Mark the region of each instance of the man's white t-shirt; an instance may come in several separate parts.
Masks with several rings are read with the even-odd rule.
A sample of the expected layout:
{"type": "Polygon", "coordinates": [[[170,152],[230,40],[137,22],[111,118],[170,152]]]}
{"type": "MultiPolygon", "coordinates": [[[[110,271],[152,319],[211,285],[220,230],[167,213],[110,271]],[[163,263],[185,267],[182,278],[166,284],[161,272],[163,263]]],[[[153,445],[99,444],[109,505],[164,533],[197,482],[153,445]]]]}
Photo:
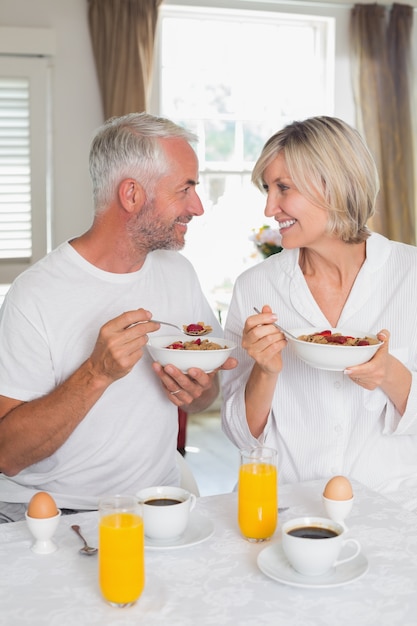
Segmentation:
{"type": "MultiPolygon", "coordinates": [[[[214,314],[203,294],[196,274],[188,260],[179,253],[170,251],[156,251],[148,255],[143,267],[138,271],[126,274],[109,273],[89,264],[67,241],[17,278],[8,293],[0,313],[0,395],[27,401],[44,396],[69,377],[91,354],[102,325],[126,311],[144,307],[151,312],[154,318],[171,321],[179,325],[199,321],[212,325],[215,337],[223,334],[214,314]]],[[[0,474],[0,501],[27,502],[36,490],[45,490],[54,497],[59,507],[74,508],[96,508],[99,495],[113,493],[133,493],[149,485],[178,484],[179,476],[175,461],[178,424],[178,409],[164,395],[160,381],[151,368],[152,361],[146,349],[144,355],[128,375],[112,383],[61,447],[49,457],[28,467],[12,478],[0,474]]],[[[172,334],[168,327],[161,327],[157,334],[172,334]]]]}

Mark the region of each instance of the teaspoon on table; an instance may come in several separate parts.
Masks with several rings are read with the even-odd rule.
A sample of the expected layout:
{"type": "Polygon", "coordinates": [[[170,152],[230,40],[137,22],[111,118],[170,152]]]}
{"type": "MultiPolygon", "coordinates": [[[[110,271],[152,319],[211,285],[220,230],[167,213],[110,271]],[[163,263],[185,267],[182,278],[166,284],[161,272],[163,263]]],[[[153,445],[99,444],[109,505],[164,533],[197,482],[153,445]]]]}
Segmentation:
{"type": "MultiPolygon", "coordinates": [[[[297,339],[295,340],[299,339],[294,335],[280,326],[280,325],[274,322],[271,323],[277,328],[287,337],[291,338],[292,339],[297,339]]],[[[256,307],[253,307],[256,313],[261,314],[261,310],[260,312],[256,307]]]]}
{"type": "Polygon", "coordinates": [[[74,531],[81,539],[85,545],[78,551],[82,554],[89,555],[93,555],[97,553],[98,552],[98,548],[92,547],[88,545],[85,539],[82,535],[80,531],[80,526],[78,525],[72,525],[71,527],[74,531]]]}

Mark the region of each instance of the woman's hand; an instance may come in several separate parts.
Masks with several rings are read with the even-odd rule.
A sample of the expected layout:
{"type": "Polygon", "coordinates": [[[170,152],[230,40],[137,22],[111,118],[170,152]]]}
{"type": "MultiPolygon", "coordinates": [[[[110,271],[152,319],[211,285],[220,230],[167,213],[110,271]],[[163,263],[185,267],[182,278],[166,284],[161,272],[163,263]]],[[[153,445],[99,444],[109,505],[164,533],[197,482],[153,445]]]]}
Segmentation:
{"type": "Polygon", "coordinates": [[[390,357],[389,350],[389,339],[390,335],[389,331],[384,329],[377,334],[377,338],[384,343],[377,351],[372,359],[366,363],[346,369],[345,372],[354,383],[368,390],[373,390],[381,386],[386,378],[389,370],[390,357]]]}
{"type": "Polygon", "coordinates": [[[372,390],[379,388],[386,394],[401,415],[405,412],[411,387],[412,377],[410,370],[389,352],[389,344],[390,332],[384,329],[377,334],[377,338],[384,342],[371,360],[364,364],[347,369],[345,372],[351,379],[351,380],[365,389],[372,390]]]}
{"type": "Polygon", "coordinates": [[[273,314],[270,306],[264,305],[262,308],[262,313],[248,317],[245,324],[242,337],[242,346],[255,361],[260,368],[266,373],[276,374],[280,372],[282,368],[282,363],[281,352],[286,347],[287,341],[283,333],[272,324],[277,320],[277,316],[273,314]]]}
{"type": "Polygon", "coordinates": [[[277,320],[277,316],[273,314],[270,306],[264,305],[262,309],[262,313],[251,316],[247,319],[243,331],[242,346],[253,359],[255,363],[252,369],[245,387],[245,395],[246,417],[249,429],[256,439],[263,433],[267,421],[278,376],[282,369],[282,360],[281,353],[287,343],[285,335],[272,324],[277,320]]]}

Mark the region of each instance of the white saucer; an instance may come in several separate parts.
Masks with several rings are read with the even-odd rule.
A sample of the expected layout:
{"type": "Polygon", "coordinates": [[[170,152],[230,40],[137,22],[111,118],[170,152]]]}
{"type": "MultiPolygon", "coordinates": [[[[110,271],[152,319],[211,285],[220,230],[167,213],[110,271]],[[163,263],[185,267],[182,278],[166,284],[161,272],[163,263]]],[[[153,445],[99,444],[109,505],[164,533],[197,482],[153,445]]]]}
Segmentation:
{"type": "Polygon", "coordinates": [[[318,576],[305,576],[294,570],[288,562],[284,554],[280,543],[276,543],[269,546],[260,552],[257,559],[258,566],[262,572],[271,578],[279,582],[289,585],[298,587],[319,588],[324,588],[340,586],[355,581],[365,574],[368,569],[368,562],[365,556],[361,553],[355,558],[334,568],[325,574],[318,576]]]}
{"type": "Polygon", "coordinates": [[[157,540],[149,538],[145,536],[145,547],[151,549],[163,550],[180,548],[195,545],[204,541],[210,537],[214,531],[214,525],[212,521],[206,517],[202,516],[195,512],[191,512],[190,516],[189,523],[183,535],[171,540],[157,540]]]}

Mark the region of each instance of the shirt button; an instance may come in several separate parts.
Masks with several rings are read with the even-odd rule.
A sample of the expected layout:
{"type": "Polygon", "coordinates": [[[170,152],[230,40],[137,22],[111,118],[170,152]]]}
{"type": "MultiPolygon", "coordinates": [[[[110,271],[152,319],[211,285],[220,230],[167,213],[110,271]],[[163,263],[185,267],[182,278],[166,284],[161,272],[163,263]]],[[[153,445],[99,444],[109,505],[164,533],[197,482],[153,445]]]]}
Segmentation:
{"type": "Polygon", "coordinates": [[[334,388],[339,389],[341,387],[341,383],[338,381],[337,380],[334,384],[334,388]]]}

